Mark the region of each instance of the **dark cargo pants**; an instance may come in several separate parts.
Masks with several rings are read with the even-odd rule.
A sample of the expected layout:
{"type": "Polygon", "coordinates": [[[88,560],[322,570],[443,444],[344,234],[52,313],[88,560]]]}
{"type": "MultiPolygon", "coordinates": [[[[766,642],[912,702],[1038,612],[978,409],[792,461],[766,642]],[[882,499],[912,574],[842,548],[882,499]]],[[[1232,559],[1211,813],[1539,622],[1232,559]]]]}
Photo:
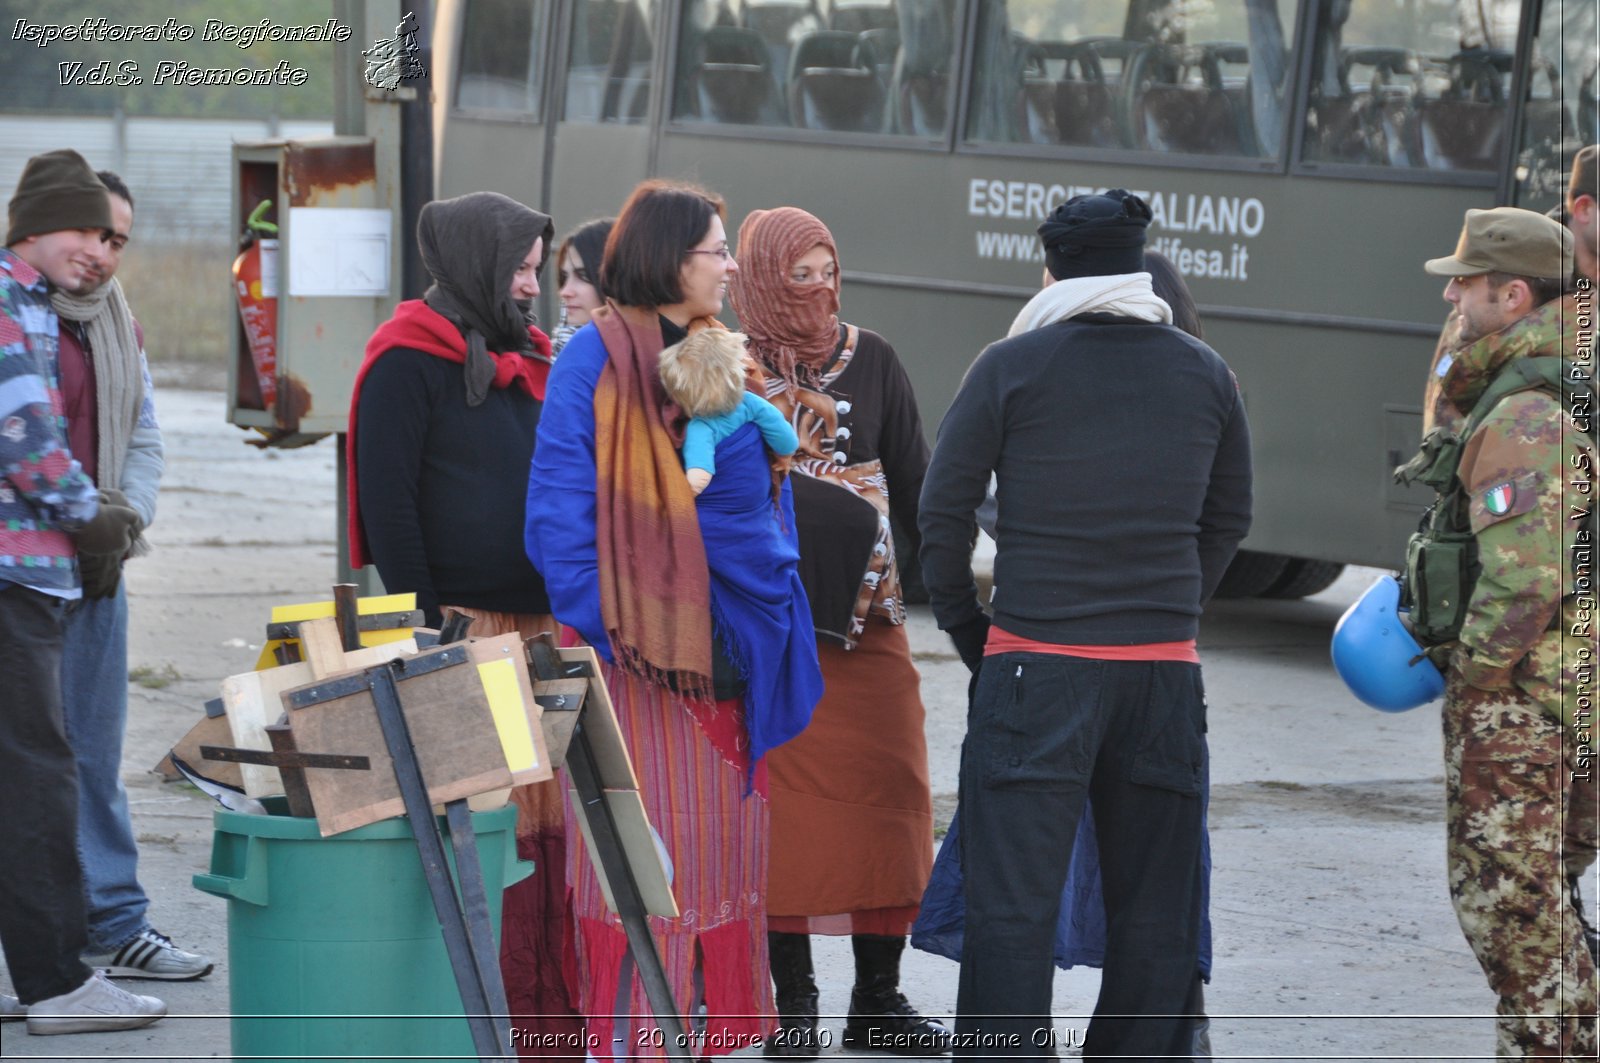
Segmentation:
{"type": "Polygon", "coordinates": [[[1053,1056],[1051,1030],[1065,1043],[1051,1017],[1053,936],[1079,817],[1092,794],[1109,933],[1100,994],[1084,1045],[1084,1057],[1184,1058],[1192,1049],[1193,1020],[1186,1014],[1195,979],[1201,921],[1203,783],[1206,757],[1204,696],[1198,664],[1105,661],[1019,652],[985,658],[971,707],[960,781],[966,921],[958,995],[956,1054],[964,1057],[1053,1056]]]}

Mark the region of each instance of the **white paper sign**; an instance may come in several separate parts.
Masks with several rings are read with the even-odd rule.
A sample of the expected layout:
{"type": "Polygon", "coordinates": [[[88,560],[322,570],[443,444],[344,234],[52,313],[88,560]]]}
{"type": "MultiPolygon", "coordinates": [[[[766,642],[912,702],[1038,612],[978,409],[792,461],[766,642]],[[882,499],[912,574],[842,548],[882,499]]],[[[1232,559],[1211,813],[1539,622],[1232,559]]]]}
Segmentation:
{"type": "Polygon", "coordinates": [[[290,208],[288,243],[288,287],[290,296],[318,297],[333,296],[387,296],[390,292],[389,266],[392,219],[388,209],[324,208],[290,208]]]}

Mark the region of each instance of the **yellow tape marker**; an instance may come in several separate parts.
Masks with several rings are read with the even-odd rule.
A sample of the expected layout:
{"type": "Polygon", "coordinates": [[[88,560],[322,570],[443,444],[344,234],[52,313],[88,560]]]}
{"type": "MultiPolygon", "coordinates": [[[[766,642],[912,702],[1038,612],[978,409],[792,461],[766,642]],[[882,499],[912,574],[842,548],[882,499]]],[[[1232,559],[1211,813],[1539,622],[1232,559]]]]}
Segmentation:
{"type": "Polygon", "coordinates": [[[478,664],[478,670],[490,707],[502,747],[505,753],[509,770],[515,773],[537,768],[537,755],[530,731],[515,662],[508,657],[478,664]]]}

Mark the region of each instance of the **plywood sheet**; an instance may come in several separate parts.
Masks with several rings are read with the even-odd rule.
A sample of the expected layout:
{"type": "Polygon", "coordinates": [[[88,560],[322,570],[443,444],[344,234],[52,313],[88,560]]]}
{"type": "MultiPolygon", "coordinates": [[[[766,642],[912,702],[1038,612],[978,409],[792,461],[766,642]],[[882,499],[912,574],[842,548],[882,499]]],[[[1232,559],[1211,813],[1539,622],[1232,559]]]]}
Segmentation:
{"type": "Polygon", "coordinates": [[[561,648],[558,652],[564,661],[582,661],[591,665],[589,688],[582,718],[582,724],[595,758],[601,788],[611,790],[639,790],[639,783],[618,725],[609,692],[603,680],[598,656],[591,646],[561,648]]]}
{"type": "MultiPolygon", "coordinates": [[[[279,720],[284,711],[279,697],[283,691],[309,684],[316,678],[311,663],[299,663],[227,677],[222,681],[221,692],[225,711],[223,735],[209,744],[259,750],[272,749],[264,727],[279,720]]],[[[416,653],[415,641],[408,639],[364,648],[345,655],[342,662],[347,669],[361,669],[401,655],[416,653]]],[[[284,794],[283,785],[277,768],[255,765],[233,765],[241,773],[244,792],[253,797],[284,794]]]]}
{"type": "MultiPolygon", "coordinates": [[[[671,886],[668,870],[656,843],[638,790],[604,790],[603,798],[613,818],[624,855],[631,869],[647,914],[669,918],[678,918],[680,914],[671,886]]],[[[584,807],[575,790],[568,790],[572,807],[577,810],[586,850],[602,889],[607,906],[615,913],[617,908],[607,876],[601,866],[594,844],[590,818],[597,810],[584,807]]]]}
{"type": "MultiPolygon", "coordinates": [[[[400,680],[398,686],[403,709],[431,802],[439,804],[510,786],[512,779],[476,665],[471,662],[400,680]]],[[[404,813],[404,806],[370,689],[288,712],[298,750],[368,756],[371,771],[307,771],[321,835],[328,836],[404,813]]]]}
{"type": "Polygon", "coordinates": [[[497,725],[501,730],[502,745],[510,751],[524,741],[532,748],[533,762],[531,766],[511,769],[514,784],[521,785],[548,780],[553,777],[553,764],[541,723],[542,711],[535,701],[523,641],[516,632],[497,636],[470,640],[467,645],[470,660],[478,665],[487,688],[503,665],[510,665],[509,671],[502,677],[515,684],[515,695],[520,701],[519,709],[522,719],[522,730],[514,735],[504,732],[511,722],[497,719],[497,725]]]}

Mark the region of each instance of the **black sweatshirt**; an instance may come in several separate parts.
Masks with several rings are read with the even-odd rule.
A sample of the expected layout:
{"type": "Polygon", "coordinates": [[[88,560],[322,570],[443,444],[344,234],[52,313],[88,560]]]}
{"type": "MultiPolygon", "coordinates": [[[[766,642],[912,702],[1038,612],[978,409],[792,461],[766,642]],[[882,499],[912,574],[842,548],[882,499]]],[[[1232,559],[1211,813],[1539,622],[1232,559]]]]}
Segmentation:
{"type": "Polygon", "coordinates": [[[430,623],[437,623],[441,604],[517,613],[549,613],[549,605],[543,581],[526,557],[523,544],[528,473],[542,404],[518,388],[491,388],[482,405],[467,407],[462,365],[416,350],[398,347],[379,358],[367,372],[360,393],[357,469],[360,510],[372,556],[389,593],[416,592],[430,623]]]}
{"type": "Polygon", "coordinates": [[[1223,360],[1202,342],[1170,326],[1093,313],[991,344],[975,361],[942,424],[921,497],[922,570],[939,626],[947,631],[981,614],[969,559],[976,532],[974,514],[995,472],[999,505],[994,606],[994,623],[1015,635],[1056,644],[1124,645],[1195,638],[1200,613],[1250,526],[1251,468],[1248,428],[1236,384],[1223,360]]]}

